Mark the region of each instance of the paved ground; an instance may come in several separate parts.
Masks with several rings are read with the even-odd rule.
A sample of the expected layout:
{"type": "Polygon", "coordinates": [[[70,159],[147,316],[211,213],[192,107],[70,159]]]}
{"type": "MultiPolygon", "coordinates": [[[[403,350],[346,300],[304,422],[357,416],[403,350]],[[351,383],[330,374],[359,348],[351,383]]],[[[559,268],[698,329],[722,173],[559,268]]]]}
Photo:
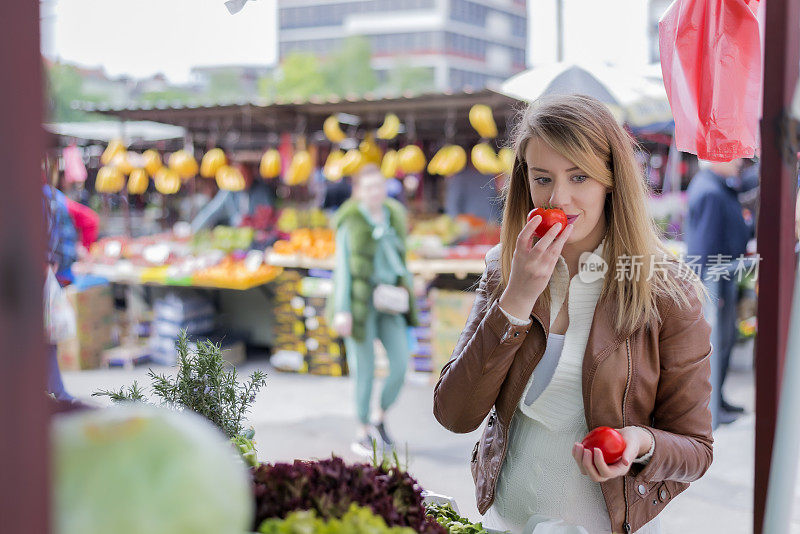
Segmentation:
{"type": "MultiPolygon", "coordinates": [[[[285,374],[274,371],[265,364],[250,363],[240,369],[244,374],[256,368],[265,369],[269,374],[267,387],[259,394],[251,420],[256,429],[259,456],[262,461],[285,461],[297,458],[322,458],[334,453],[350,460],[358,460],[349,447],[355,428],[351,386],[348,379],[285,374]]],[[[715,434],[715,460],[708,473],[668,506],[661,517],[665,533],[747,533],[752,531],[752,488],[754,437],[752,351],[750,347],[737,346],[725,391],[731,401],[746,406],[749,412],[733,424],[722,427],[715,434]]],[[[468,466],[468,456],[480,433],[454,435],[440,427],[432,415],[432,386],[424,375],[411,377],[389,419],[390,428],[397,441],[407,443],[409,470],[426,489],[453,496],[463,513],[474,520],[478,518],[468,466]]],[[[83,399],[99,388],[117,388],[136,379],[146,384],[146,367],[130,371],[106,370],[66,373],[64,379],[68,390],[83,399]]],[[[795,495],[794,520],[791,534],[800,534],[800,484],[795,495]]]]}

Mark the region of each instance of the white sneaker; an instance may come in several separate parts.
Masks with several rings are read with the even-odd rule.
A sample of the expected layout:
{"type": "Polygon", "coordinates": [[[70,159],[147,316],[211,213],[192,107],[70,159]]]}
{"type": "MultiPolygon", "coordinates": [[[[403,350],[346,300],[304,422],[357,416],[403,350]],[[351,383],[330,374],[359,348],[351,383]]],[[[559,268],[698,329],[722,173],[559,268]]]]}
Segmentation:
{"type": "Polygon", "coordinates": [[[370,434],[368,434],[363,437],[356,440],[351,443],[351,451],[356,454],[370,458],[374,456],[376,448],[379,454],[381,453],[382,445],[380,438],[375,437],[370,434]]]}

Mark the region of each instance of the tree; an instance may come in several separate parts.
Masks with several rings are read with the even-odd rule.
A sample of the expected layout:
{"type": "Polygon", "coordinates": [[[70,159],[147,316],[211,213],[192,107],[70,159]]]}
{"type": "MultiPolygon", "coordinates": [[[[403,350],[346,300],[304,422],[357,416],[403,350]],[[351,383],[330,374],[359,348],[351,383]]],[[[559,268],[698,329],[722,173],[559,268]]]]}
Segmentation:
{"type": "Polygon", "coordinates": [[[363,37],[358,36],[346,39],[341,48],[326,61],[324,68],[325,78],[332,93],[342,96],[351,95],[361,95],[375,90],[378,84],[377,76],[371,65],[371,46],[369,40],[363,37]]]}
{"type": "Polygon", "coordinates": [[[138,98],[139,103],[145,103],[154,104],[160,101],[186,103],[192,100],[194,97],[192,93],[182,89],[172,88],[168,88],[162,91],[151,91],[142,93],[138,98]]]}
{"type": "Polygon", "coordinates": [[[387,91],[395,93],[403,93],[409,91],[415,93],[431,91],[435,88],[434,69],[423,67],[413,67],[406,63],[400,62],[396,67],[389,71],[385,87],[387,91]]]}
{"type": "Polygon", "coordinates": [[[212,100],[217,101],[236,99],[242,97],[245,92],[242,86],[241,80],[238,74],[232,71],[215,72],[209,76],[208,95],[212,100]]]}
{"type": "Polygon", "coordinates": [[[339,50],[323,61],[313,54],[302,52],[291,52],[283,62],[276,77],[265,77],[259,80],[259,94],[268,98],[301,99],[305,100],[313,96],[332,96],[362,95],[376,89],[378,85],[377,75],[371,66],[371,49],[368,39],[361,37],[353,37],[347,39],[339,50]]]}
{"type": "Polygon", "coordinates": [[[100,95],[88,95],[83,92],[83,80],[77,68],[73,66],[59,63],[52,63],[46,70],[46,79],[48,100],[47,113],[49,122],[67,122],[93,120],[94,116],[85,112],[72,108],[74,103],[85,101],[97,102],[103,99],[100,95]]]}
{"type": "Polygon", "coordinates": [[[282,64],[278,76],[271,81],[263,78],[259,84],[259,88],[263,96],[275,98],[296,99],[301,99],[305,100],[316,95],[327,95],[333,92],[326,85],[326,80],[321,71],[321,66],[317,57],[311,54],[295,52],[288,55],[282,64]]]}

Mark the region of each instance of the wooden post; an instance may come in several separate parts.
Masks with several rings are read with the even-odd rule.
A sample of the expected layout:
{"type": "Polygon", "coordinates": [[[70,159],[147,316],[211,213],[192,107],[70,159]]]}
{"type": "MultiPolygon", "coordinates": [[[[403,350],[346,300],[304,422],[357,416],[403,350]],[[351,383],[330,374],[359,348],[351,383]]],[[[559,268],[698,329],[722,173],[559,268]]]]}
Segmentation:
{"type": "Polygon", "coordinates": [[[45,255],[43,197],[42,189],[44,182],[41,164],[44,153],[44,136],[42,126],[42,61],[40,53],[39,1],[0,2],[0,18],[3,22],[3,30],[0,34],[0,71],[7,73],[0,87],[0,158],[4,167],[0,175],[0,333],[0,454],[3,466],[0,478],[0,515],[3,532],[42,534],[48,532],[50,504],[48,486],[49,455],[48,408],[46,394],[46,363],[43,326],[42,299],[46,259],[45,255]]]}
{"type": "Polygon", "coordinates": [[[766,4],[763,117],[761,127],[762,146],[760,204],[757,242],[761,261],[759,269],[758,326],[755,361],[756,395],[754,500],[754,533],[759,534],[762,529],[778,405],[794,282],[793,277],[795,264],[794,241],[794,204],[797,179],[796,165],[789,165],[782,157],[783,142],[780,126],[784,112],[789,108],[798,78],[798,64],[800,48],[798,21],[800,17],[800,0],[769,0],[766,4]]]}

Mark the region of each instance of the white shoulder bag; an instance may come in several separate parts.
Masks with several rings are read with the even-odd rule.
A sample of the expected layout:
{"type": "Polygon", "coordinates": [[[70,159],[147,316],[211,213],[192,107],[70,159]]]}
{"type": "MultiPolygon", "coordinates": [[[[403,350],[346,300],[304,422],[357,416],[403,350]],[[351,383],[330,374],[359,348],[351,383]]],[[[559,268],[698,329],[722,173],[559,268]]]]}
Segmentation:
{"type": "Polygon", "coordinates": [[[378,284],[373,293],[373,304],[376,310],[383,313],[392,314],[406,314],[409,310],[409,294],[405,287],[384,284],[378,284]]]}

